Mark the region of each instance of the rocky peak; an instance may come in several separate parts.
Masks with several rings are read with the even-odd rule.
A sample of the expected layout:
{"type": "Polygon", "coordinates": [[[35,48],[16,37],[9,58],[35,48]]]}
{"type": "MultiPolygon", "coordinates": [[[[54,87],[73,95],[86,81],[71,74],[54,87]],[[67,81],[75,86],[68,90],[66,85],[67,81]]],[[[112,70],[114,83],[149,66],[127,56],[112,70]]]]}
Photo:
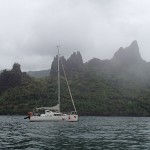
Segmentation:
{"type": "Polygon", "coordinates": [[[83,64],[82,56],[81,55],[79,51],[78,51],[76,52],[75,52],[69,57],[67,61],[69,63],[71,63],[80,64],[78,63],[83,64]]]}
{"type": "MultiPolygon", "coordinates": [[[[51,70],[50,75],[52,76],[56,76],[58,72],[58,55],[56,55],[53,60],[51,67],[51,70]]],[[[64,56],[60,57],[60,63],[59,61],[60,70],[60,74],[63,75],[63,71],[61,63],[61,61],[63,65],[66,69],[66,60],[64,56]]]]}
{"type": "Polygon", "coordinates": [[[143,60],[141,56],[139,51],[139,47],[137,42],[136,40],[132,42],[130,46],[125,48],[121,47],[119,49],[114,55],[112,59],[110,60],[113,62],[120,63],[124,63],[131,64],[136,63],[143,62],[143,60]]]}
{"type": "MultiPolygon", "coordinates": [[[[61,62],[62,60],[62,62],[66,72],[74,71],[77,72],[82,70],[83,68],[83,62],[82,57],[79,51],[77,52],[75,52],[66,60],[64,56],[63,55],[60,59],[60,74],[63,75],[63,71],[61,65],[62,67],[61,62]]],[[[58,60],[58,56],[56,56],[56,58],[55,56],[51,66],[51,74],[52,76],[55,75],[53,76],[57,75],[57,70],[58,64],[57,66],[58,60]]]]}
{"type": "Polygon", "coordinates": [[[83,62],[82,57],[79,51],[77,52],[75,52],[68,58],[67,63],[68,70],[73,71],[81,71],[83,68],[83,62]]]}

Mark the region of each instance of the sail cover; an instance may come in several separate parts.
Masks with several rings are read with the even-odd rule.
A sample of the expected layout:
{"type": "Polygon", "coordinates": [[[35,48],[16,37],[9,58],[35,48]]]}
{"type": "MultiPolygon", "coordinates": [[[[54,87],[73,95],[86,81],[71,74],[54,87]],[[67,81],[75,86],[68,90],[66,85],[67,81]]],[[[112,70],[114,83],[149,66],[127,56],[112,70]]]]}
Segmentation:
{"type": "Polygon", "coordinates": [[[35,109],[39,110],[46,110],[59,111],[59,104],[55,105],[57,106],[47,107],[41,107],[35,109]]]}

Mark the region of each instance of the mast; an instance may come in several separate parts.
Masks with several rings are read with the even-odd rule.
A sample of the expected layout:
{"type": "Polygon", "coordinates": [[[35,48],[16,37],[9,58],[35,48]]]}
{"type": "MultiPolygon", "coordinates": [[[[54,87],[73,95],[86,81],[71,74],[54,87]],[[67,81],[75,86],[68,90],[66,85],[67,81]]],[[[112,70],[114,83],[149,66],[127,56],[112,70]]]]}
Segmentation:
{"type": "Polygon", "coordinates": [[[58,98],[59,110],[60,113],[60,75],[59,62],[59,56],[60,58],[59,54],[60,56],[59,51],[59,47],[61,46],[57,46],[58,52],[58,98]]]}

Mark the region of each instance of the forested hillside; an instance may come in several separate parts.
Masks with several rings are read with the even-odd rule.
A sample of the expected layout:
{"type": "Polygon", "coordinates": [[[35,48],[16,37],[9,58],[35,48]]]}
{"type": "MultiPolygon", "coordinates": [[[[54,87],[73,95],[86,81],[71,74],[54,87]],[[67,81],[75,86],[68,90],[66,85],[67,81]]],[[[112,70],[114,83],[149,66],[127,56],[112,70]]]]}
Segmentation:
{"type": "MultiPolygon", "coordinates": [[[[114,55],[112,59],[108,60],[102,60],[95,58],[85,63],[84,64],[80,52],[74,52],[67,60],[65,57],[61,57],[61,60],[65,68],[68,77],[69,83],[71,87],[72,93],[79,115],[108,115],[135,116],[150,116],[150,64],[142,59],[139,49],[137,41],[133,41],[129,47],[123,48],[121,47],[114,55]]],[[[25,114],[30,111],[36,107],[41,106],[54,106],[57,102],[57,55],[53,61],[51,67],[51,71],[49,77],[45,77],[37,78],[31,77],[27,74],[22,72],[19,64],[15,63],[10,71],[4,70],[0,75],[0,114],[25,114]]],[[[62,68],[60,68],[61,80],[61,111],[67,111],[71,110],[72,106],[64,79],[62,68]]]]}

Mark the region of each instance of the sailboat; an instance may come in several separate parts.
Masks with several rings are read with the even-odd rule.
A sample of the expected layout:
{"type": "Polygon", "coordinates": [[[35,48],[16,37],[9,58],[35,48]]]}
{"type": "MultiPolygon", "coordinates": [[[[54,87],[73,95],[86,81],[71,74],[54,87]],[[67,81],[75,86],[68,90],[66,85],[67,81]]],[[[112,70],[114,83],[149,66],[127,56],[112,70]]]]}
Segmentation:
{"type": "Polygon", "coordinates": [[[40,113],[28,112],[28,117],[25,118],[29,118],[29,121],[32,122],[40,122],[57,121],[62,121],[77,122],[78,120],[78,116],[76,108],[74,102],[69,85],[65,71],[64,67],[63,66],[62,62],[61,62],[64,74],[65,79],[66,81],[70,96],[74,109],[75,110],[69,113],[62,113],[60,109],[60,61],[59,46],[57,46],[58,52],[58,104],[56,106],[50,107],[42,107],[36,108],[36,111],[44,111],[44,113],[40,113]]]}

